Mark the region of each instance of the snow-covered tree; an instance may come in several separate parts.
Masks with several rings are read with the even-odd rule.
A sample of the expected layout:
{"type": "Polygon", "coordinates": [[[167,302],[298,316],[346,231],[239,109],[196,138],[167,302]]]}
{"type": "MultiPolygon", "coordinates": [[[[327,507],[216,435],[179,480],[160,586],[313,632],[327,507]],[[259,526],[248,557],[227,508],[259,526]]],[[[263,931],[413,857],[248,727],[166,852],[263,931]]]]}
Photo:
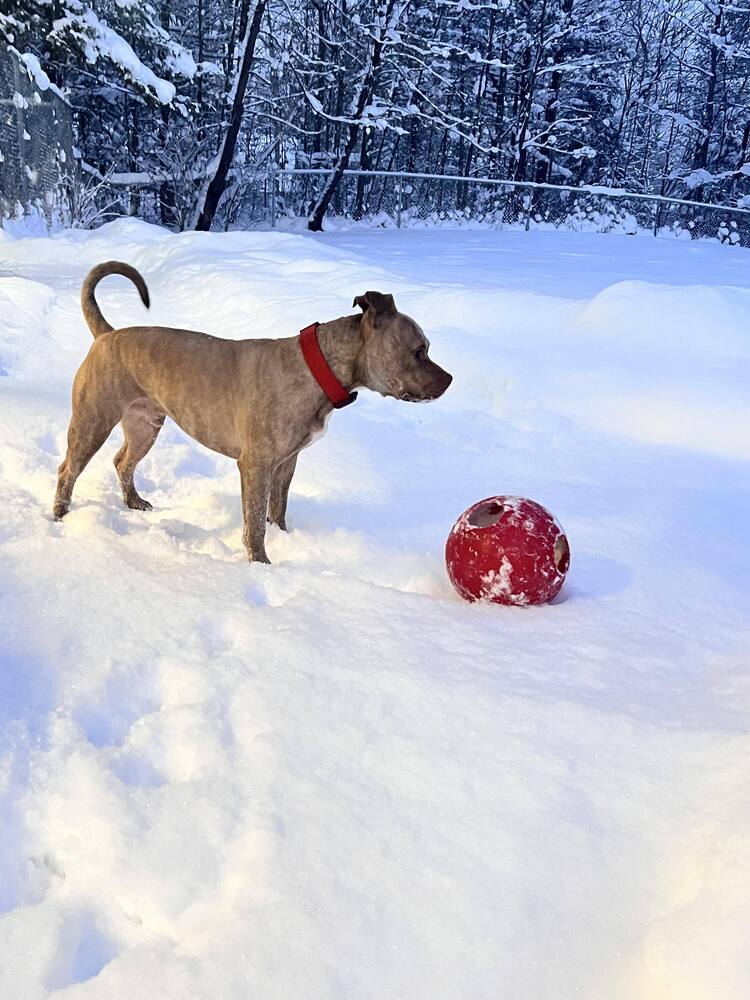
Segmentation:
{"type": "Polygon", "coordinates": [[[325,184],[304,181],[311,227],[319,228],[331,206],[353,195],[353,212],[372,210],[372,181],[360,176],[354,189],[341,179],[346,168],[491,177],[572,185],[595,184],[730,202],[748,197],[750,168],[750,0],[426,0],[6,0],[0,18],[0,41],[43,72],[69,101],[84,173],[102,183],[120,211],[146,212],[173,226],[230,224],[242,208],[257,172],[271,165],[331,168],[325,184]]]}

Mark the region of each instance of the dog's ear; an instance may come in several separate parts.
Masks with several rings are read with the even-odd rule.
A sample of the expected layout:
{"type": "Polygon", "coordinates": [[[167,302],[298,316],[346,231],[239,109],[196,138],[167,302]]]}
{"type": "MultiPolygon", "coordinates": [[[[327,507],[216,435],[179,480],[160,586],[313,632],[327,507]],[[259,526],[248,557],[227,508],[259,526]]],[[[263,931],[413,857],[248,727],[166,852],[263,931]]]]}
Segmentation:
{"type": "Polygon", "coordinates": [[[372,316],[383,316],[396,311],[395,300],[391,294],[386,294],[376,291],[368,291],[363,295],[354,297],[353,306],[359,306],[366,314],[369,310],[372,316]]]}

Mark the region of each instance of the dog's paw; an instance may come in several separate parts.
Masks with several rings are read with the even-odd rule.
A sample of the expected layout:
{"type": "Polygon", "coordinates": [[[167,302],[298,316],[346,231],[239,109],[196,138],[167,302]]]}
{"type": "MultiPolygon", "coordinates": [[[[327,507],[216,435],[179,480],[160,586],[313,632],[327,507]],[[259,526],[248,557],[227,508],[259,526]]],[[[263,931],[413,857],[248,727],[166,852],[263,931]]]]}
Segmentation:
{"type": "Polygon", "coordinates": [[[149,511],[153,510],[151,503],[136,494],[126,498],[126,504],[131,509],[143,511],[149,511]]]}
{"type": "Polygon", "coordinates": [[[252,554],[248,553],[248,560],[251,564],[256,563],[271,565],[271,561],[270,560],[265,552],[257,554],[252,554]]]}

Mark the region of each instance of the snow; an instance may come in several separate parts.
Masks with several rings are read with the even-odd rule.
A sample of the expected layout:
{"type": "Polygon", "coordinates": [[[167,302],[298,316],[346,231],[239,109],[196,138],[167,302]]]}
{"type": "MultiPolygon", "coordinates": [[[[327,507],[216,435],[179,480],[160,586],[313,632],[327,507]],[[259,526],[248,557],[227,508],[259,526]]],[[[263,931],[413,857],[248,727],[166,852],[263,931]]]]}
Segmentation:
{"type": "MultiPolygon", "coordinates": [[[[0,234],[0,996],[31,1000],[57,994],[71,1000],[154,998],[534,998],[540,1000],[740,1000],[750,989],[746,926],[750,891],[748,503],[750,496],[750,253],[729,246],[581,233],[347,230],[318,235],[272,232],[177,235],[123,219],[94,231],[21,238],[0,234]],[[77,303],[81,280],[92,265],[114,257],[140,268],[152,292],[151,320],[232,337],[290,335],[312,321],[349,313],[354,295],[379,287],[425,328],[433,356],[456,376],[444,399],[419,408],[362,392],[356,405],[334,414],[325,437],[303,453],[291,491],[289,535],[269,530],[271,567],[247,564],[242,551],[238,471],[168,425],[140,468],[139,484],[156,509],[147,515],[122,508],[112,467],[117,431],[80,478],[69,517],[59,525],[49,518],[56,468],[63,452],[72,376],[91,342],[77,303]],[[473,501],[497,493],[531,496],[556,514],[571,541],[572,566],[560,599],[546,608],[465,605],[451,590],[442,563],[443,540],[457,515],[473,501]]],[[[148,315],[125,279],[111,277],[98,290],[103,313],[114,324],[142,323],[148,315]]]]}
{"type": "Polygon", "coordinates": [[[42,68],[38,57],[32,53],[19,54],[20,59],[24,64],[28,72],[29,76],[35,83],[39,90],[44,91],[50,88],[51,82],[47,74],[42,68]]]}
{"type": "Polygon", "coordinates": [[[62,37],[69,31],[78,35],[83,45],[86,58],[89,63],[96,63],[99,57],[107,58],[117,65],[136,83],[147,91],[153,91],[161,105],[171,104],[177,92],[174,84],[157,76],[151,69],[142,62],[127,41],[98,16],[93,10],[88,9],[78,14],[69,14],[53,22],[53,34],[62,37]]]}
{"type": "Polygon", "coordinates": [[[689,191],[708,185],[715,184],[716,178],[710,172],[702,168],[691,171],[683,180],[686,186],[689,191]]]}
{"type": "MultiPolygon", "coordinates": [[[[12,51],[16,52],[20,61],[24,64],[30,79],[34,82],[39,91],[44,91],[49,90],[58,96],[61,100],[66,101],[64,94],[56,85],[51,82],[49,77],[42,67],[38,58],[35,54],[28,52],[22,54],[14,49],[12,51]]],[[[34,96],[38,98],[38,93],[34,96]]]]}
{"type": "MultiPolygon", "coordinates": [[[[176,43],[170,41],[166,63],[171,72],[178,76],[182,76],[189,80],[193,79],[198,69],[198,66],[190,51],[181,46],[176,43]]],[[[204,63],[204,67],[211,67],[214,72],[218,69],[214,64],[204,63]]]]}

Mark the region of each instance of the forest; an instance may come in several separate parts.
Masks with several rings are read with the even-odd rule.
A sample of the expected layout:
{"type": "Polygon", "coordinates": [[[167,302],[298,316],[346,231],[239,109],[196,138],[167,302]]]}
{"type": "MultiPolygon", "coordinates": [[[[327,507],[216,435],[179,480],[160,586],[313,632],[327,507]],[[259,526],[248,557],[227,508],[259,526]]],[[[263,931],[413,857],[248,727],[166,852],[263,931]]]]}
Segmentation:
{"type": "Polygon", "coordinates": [[[55,91],[70,109],[73,146],[81,185],[128,189],[137,215],[139,191],[154,191],[161,223],[178,228],[207,229],[237,208],[257,173],[268,168],[320,168],[330,171],[308,206],[310,228],[319,229],[345,169],[408,171],[572,185],[596,185],[742,207],[750,207],[750,5],[738,0],[337,0],[7,0],[0,16],[0,52],[4,60],[17,59],[41,89],[55,91]]]}

